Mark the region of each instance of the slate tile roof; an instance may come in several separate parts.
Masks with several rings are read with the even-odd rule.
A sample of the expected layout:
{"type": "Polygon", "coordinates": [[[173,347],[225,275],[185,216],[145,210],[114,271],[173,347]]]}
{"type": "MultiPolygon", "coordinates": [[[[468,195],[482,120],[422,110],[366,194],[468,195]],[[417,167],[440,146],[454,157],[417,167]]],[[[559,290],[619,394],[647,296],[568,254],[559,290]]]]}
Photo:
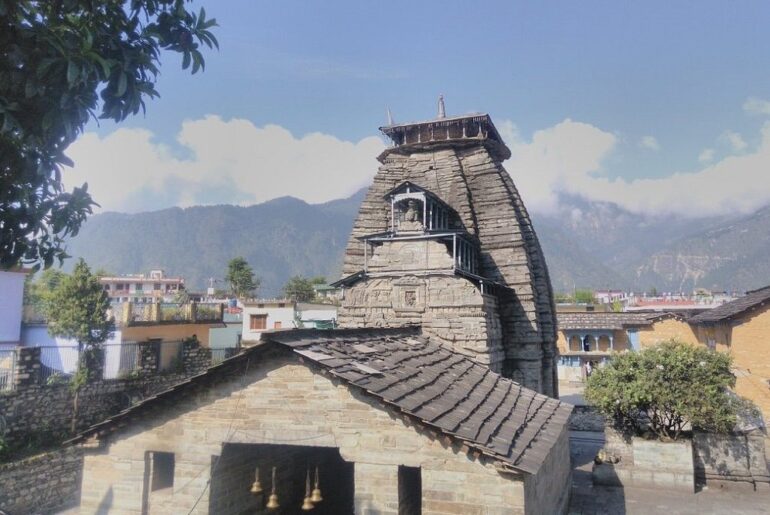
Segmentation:
{"type": "Polygon", "coordinates": [[[746,295],[735,300],[703,312],[690,318],[688,322],[693,324],[722,322],[728,320],[764,305],[770,301],[770,286],[765,287],[757,290],[747,292],[746,295]]]}
{"type": "Polygon", "coordinates": [[[305,363],[376,399],[426,428],[466,445],[470,449],[493,458],[514,470],[527,473],[536,473],[567,423],[572,407],[557,400],[537,393],[491,371],[487,367],[419,335],[416,330],[394,329],[339,329],[335,330],[294,330],[263,334],[263,343],[247,350],[168,390],[152,397],[89,429],[70,442],[75,443],[84,441],[90,436],[100,436],[126,424],[132,413],[148,405],[170,398],[196,383],[206,382],[207,377],[230,373],[237,361],[270,348],[281,348],[299,357],[305,363]]]}
{"type": "Polygon", "coordinates": [[[658,319],[677,315],[672,313],[656,312],[585,312],[567,313],[561,312],[557,314],[558,330],[578,330],[582,329],[593,330],[620,330],[631,327],[649,326],[658,319]]]}
{"type": "Polygon", "coordinates": [[[554,399],[525,388],[509,379],[503,378],[486,367],[427,338],[407,333],[384,334],[377,330],[356,333],[341,330],[329,332],[286,331],[269,335],[268,340],[285,345],[326,370],[329,374],[363,390],[406,414],[417,418],[422,424],[454,438],[521,471],[536,473],[566,423],[573,408],[554,399]]]}

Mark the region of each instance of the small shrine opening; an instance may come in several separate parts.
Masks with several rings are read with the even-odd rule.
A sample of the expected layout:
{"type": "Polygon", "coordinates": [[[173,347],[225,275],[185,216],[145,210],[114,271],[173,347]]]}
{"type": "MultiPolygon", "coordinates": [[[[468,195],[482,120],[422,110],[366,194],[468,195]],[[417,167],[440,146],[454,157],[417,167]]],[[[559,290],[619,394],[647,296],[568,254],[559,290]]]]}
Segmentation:
{"type": "Polygon", "coordinates": [[[240,515],[249,514],[306,513],[310,514],[343,515],[354,513],[354,464],[344,461],[337,448],[287,445],[259,444],[229,444],[223,444],[221,455],[211,457],[211,478],[209,504],[209,513],[240,515]]]}

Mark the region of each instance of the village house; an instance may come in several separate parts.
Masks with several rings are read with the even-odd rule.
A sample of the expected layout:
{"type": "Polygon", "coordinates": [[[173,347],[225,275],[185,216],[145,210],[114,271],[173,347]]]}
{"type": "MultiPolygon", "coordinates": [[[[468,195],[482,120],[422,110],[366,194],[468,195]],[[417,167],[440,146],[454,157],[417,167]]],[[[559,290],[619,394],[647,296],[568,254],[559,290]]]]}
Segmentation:
{"type": "Polygon", "coordinates": [[[112,302],[127,302],[140,303],[155,302],[163,300],[171,301],[180,291],[184,290],[184,279],[180,277],[166,277],[163,270],[156,269],[147,274],[141,274],[118,276],[108,276],[100,277],[99,280],[112,302]]]}
{"type": "Polygon", "coordinates": [[[353,513],[494,514],[564,513],[568,506],[571,479],[567,421],[572,407],[556,400],[556,326],[551,292],[541,250],[518,194],[500,162],[508,153],[488,115],[445,118],[442,101],[437,120],[382,128],[395,144],[379,158],[383,164],[361,208],[346,255],[346,276],[336,285],[344,289],[338,329],[287,329],[293,310],[289,302],[245,302],[243,341],[258,333],[260,341],[218,365],[85,431],[73,441],[85,449],[81,504],[84,512],[137,513],[264,513],[280,506],[281,512],[353,513]]]}
{"type": "Polygon", "coordinates": [[[699,343],[721,352],[729,352],[733,357],[736,376],[736,393],[753,401],[761,410],[766,421],[770,419],[770,346],[767,339],[770,334],[770,285],[763,288],[749,292],[744,296],[692,317],[688,321],[691,325],[699,343]]]}
{"type": "Polygon", "coordinates": [[[697,338],[685,317],[678,313],[656,312],[561,312],[557,315],[559,327],[557,344],[559,349],[559,381],[581,381],[585,379],[586,363],[591,362],[593,366],[599,366],[608,360],[614,352],[636,351],[673,339],[693,344],[697,343],[697,338]]]}
{"type": "Polygon", "coordinates": [[[327,329],[336,327],[338,309],[336,305],[301,302],[296,302],[290,299],[249,299],[241,302],[242,310],[242,338],[244,343],[253,343],[259,341],[263,332],[278,329],[307,328],[318,328],[327,329]]]}

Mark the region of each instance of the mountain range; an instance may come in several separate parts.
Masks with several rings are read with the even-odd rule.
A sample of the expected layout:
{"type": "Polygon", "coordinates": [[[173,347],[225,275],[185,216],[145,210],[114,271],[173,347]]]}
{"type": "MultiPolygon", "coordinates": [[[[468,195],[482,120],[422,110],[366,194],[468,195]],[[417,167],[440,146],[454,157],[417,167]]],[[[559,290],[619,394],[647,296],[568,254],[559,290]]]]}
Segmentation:
{"type": "MultiPolygon", "coordinates": [[[[320,204],[310,204],[290,196],[247,207],[224,205],[175,208],[132,214],[109,212],[92,216],[69,245],[69,254],[84,258],[95,268],[103,268],[114,274],[141,273],[160,267],[170,274],[184,276],[189,289],[204,289],[212,277],[219,288],[229,259],[240,255],[246,258],[262,281],[261,296],[278,296],[284,283],[292,275],[338,277],[348,237],[365,189],[347,198],[320,204]]],[[[770,205],[748,216],[694,218],[636,215],[610,202],[590,202],[577,197],[564,196],[556,213],[531,214],[546,257],[555,291],[568,292],[575,288],[689,291],[696,287],[741,291],[770,284],[770,205]]]]}

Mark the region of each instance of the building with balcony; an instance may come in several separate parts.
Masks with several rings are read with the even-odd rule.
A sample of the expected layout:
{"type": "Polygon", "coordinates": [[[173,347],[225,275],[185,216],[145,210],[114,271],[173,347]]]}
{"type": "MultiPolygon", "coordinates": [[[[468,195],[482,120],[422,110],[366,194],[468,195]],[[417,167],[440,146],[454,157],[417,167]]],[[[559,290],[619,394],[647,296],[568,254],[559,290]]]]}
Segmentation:
{"type": "Polygon", "coordinates": [[[184,287],[184,279],[180,277],[166,277],[163,270],[157,269],[145,274],[100,277],[100,281],[110,298],[114,302],[123,302],[144,303],[162,300],[171,301],[184,287]]]}

